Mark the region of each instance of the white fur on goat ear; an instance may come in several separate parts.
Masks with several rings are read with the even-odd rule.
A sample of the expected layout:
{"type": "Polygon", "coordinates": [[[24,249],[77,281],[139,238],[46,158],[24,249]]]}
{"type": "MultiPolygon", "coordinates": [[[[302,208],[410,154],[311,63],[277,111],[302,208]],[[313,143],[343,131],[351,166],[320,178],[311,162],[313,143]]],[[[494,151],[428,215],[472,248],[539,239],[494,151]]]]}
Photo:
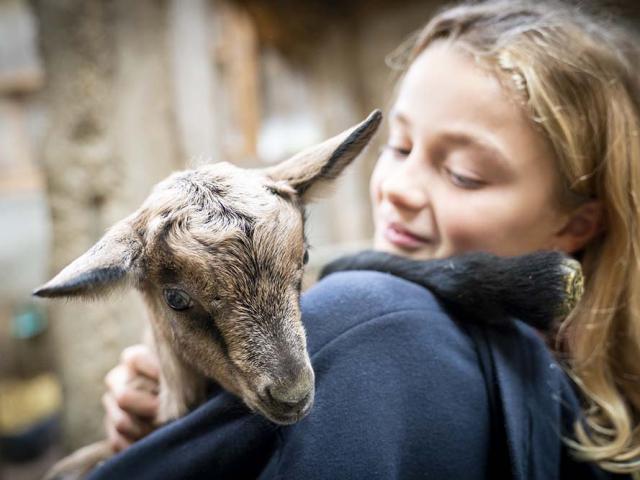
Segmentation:
{"type": "Polygon", "coordinates": [[[377,130],[381,122],[382,114],[379,110],[375,110],[361,123],[328,140],[307,149],[287,160],[266,170],[266,175],[277,182],[285,182],[293,188],[305,202],[318,195],[319,190],[336,179],[349,164],[362,152],[377,130]]]}
{"type": "Polygon", "coordinates": [[[89,250],[66,267],[51,280],[44,285],[34,290],[33,295],[45,297],[103,296],[113,289],[124,284],[138,273],[139,261],[143,248],[142,241],[135,233],[128,222],[122,221],[114,226],[89,250]]]}

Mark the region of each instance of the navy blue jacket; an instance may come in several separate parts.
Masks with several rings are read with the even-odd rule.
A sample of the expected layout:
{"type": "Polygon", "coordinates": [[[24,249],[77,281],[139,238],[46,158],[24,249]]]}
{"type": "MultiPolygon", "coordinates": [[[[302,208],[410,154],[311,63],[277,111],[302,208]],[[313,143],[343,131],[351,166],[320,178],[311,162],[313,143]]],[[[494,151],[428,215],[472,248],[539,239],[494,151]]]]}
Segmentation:
{"type": "Polygon", "coordinates": [[[96,469],[90,479],[232,479],[249,478],[272,479],[472,479],[496,478],[496,472],[508,472],[514,479],[608,478],[602,471],[571,459],[559,436],[570,433],[578,406],[572,388],[536,333],[520,322],[503,329],[482,329],[486,337],[496,395],[487,394],[492,385],[481,365],[477,342],[469,334],[468,327],[453,320],[427,290],[401,279],[375,272],[347,272],[330,275],[303,296],[302,308],[309,349],[316,376],[316,400],[310,415],[293,426],[279,427],[248,411],[241,401],[220,390],[204,404],[185,417],[168,424],[96,469]],[[491,418],[499,420],[503,445],[497,440],[491,418]],[[490,400],[497,401],[500,417],[491,416],[490,400]]]}

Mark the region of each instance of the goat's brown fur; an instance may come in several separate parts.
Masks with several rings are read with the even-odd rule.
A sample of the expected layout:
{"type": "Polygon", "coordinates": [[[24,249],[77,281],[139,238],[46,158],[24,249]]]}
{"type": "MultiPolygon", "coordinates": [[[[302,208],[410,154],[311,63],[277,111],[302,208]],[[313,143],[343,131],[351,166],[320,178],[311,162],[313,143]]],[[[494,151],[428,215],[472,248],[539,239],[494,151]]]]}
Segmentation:
{"type": "MultiPolygon", "coordinates": [[[[294,423],[307,414],[313,402],[314,377],[306,347],[305,333],[300,318],[299,301],[305,251],[304,224],[304,204],[326,183],[330,183],[365,147],[380,123],[381,113],[376,111],[359,125],[274,167],[247,171],[224,162],[176,173],[157,185],[140,209],[111,228],[95,246],[34,293],[41,296],[99,296],[118,286],[132,285],[141,292],[148,308],[151,326],[151,345],[161,361],[159,424],[183,415],[191,408],[205,400],[205,386],[210,378],[274,422],[282,424],[294,423]],[[177,289],[188,296],[191,306],[179,312],[169,307],[167,293],[177,289]]],[[[111,455],[103,442],[77,453],[51,472],[54,477],[77,478],[99,459],[111,455]]]]}

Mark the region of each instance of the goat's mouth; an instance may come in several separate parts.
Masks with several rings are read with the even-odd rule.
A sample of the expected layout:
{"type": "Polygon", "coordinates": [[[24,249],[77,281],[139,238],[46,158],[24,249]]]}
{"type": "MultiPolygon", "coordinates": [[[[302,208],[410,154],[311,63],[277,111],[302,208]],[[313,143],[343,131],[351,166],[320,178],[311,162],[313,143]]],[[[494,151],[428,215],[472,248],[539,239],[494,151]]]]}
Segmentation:
{"type": "Polygon", "coordinates": [[[310,411],[313,405],[314,399],[314,392],[312,389],[303,399],[295,403],[281,402],[277,401],[268,395],[264,395],[257,398],[257,401],[253,402],[253,407],[268,419],[273,422],[282,425],[290,425],[296,423],[306,416],[310,411]]]}

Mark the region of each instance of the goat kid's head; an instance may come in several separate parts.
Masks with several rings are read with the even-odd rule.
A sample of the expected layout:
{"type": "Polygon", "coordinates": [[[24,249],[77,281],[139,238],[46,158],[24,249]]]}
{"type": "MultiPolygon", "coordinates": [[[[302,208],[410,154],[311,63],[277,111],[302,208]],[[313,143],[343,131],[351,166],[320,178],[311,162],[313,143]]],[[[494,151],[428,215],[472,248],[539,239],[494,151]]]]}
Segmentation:
{"type": "Polygon", "coordinates": [[[379,126],[381,114],[376,110],[362,123],[273,167],[253,170],[240,169],[227,163],[219,163],[173,174],[157,186],[138,210],[112,227],[98,243],[33,294],[45,297],[99,297],[118,286],[130,285],[140,289],[152,311],[153,328],[185,362],[233,393],[274,422],[282,424],[294,423],[308,413],[314,398],[314,376],[307,351],[299,307],[299,301],[303,269],[307,256],[304,234],[304,206],[325,184],[330,184],[365,147],[379,126]]]}

